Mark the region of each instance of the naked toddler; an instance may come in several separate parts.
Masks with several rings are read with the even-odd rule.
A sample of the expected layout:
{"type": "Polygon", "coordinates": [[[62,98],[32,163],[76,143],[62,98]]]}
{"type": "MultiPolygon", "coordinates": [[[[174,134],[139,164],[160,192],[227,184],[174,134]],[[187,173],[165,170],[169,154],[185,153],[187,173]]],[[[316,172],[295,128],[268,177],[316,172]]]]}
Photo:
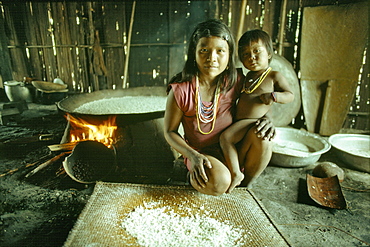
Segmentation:
{"type": "MultiPolygon", "coordinates": [[[[232,182],[227,192],[231,192],[237,185],[248,186],[262,173],[266,166],[258,165],[251,154],[261,152],[261,150],[253,150],[252,145],[248,148],[244,150],[239,150],[239,158],[236,144],[241,141],[247,132],[254,127],[257,120],[269,113],[271,106],[274,102],[283,104],[293,102],[294,96],[285,77],[279,71],[274,71],[269,67],[273,54],[272,42],[270,36],[265,32],[261,30],[251,30],[243,34],[238,43],[238,50],[239,58],[243,64],[249,71],[246,76],[237,106],[235,118],[235,123],[225,130],[220,138],[220,144],[226,160],[226,163],[232,175],[232,182]]],[[[266,155],[266,159],[271,159],[271,151],[270,155],[266,155]]],[[[242,145],[244,147],[249,145],[242,145]]]]}

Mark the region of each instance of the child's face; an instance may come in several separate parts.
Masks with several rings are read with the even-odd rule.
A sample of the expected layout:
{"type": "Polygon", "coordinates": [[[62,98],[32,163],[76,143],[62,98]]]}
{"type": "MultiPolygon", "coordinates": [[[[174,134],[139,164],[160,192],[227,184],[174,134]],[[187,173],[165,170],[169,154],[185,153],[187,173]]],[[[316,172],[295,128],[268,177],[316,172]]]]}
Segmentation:
{"type": "Polygon", "coordinates": [[[258,42],[251,42],[251,46],[244,46],[241,51],[240,54],[240,59],[244,66],[248,69],[252,71],[256,71],[265,70],[269,65],[269,59],[271,58],[271,54],[268,54],[268,53],[264,44],[263,44],[260,39],[258,42]]]}
{"type": "Polygon", "coordinates": [[[229,47],[227,41],[219,37],[212,36],[210,37],[204,37],[199,40],[196,49],[196,60],[197,66],[201,75],[212,78],[212,79],[221,74],[226,68],[228,64],[229,58],[229,47]]]}

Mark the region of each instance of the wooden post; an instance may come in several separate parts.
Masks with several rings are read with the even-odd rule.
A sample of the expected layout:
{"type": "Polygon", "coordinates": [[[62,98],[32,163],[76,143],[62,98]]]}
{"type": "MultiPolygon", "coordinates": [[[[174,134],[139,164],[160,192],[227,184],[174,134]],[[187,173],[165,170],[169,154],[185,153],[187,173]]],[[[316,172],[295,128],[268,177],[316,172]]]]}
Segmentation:
{"type": "Polygon", "coordinates": [[[238,41],[242,35],[243,34],[243,30],[245,17],[245,13],[247,4],[247,0],[242,0],[242,3],[240,9],[240,16],[238,30],[236,40],[238,41]]]}
{"type": "Polygon", "coordinates": [[[88,2],[87,6],[88,6],[89,26],[89,36],[90,44],[89,42],[90,47],[89,48],[89,53],[88,51],[90,62],[89,60],[90,68],[90,80],[92,80],[92,82],[88,82],[89,86],[92,86],[92,90],[91,91],[99,90],[99,86],[97,78],[98,77],[94,75],[93,62],[93,54],[94,52],[92,48],[93,48],[95,36],[95,31],[92,12],[93,12],[92,2],[88,2]]]}
{"type": "Polygon", "coordinates": [[[280,13],[281,13],[280,19],[280,23],[278,39],[279,39],[278,43],[278,54],[282,56],[283,56],[284,42],[284,34],[286,18],[286,14],[287,0],[284,0],[282,4],[280,13]]]}
{"type": "Polygon", "coordinates": [[[12,72],[11,61],[8,48],[7,49],[7,44],[8,42],[7,37],[5,33],[5,24],[4,19],[2,15],[0,15],[0,55],[1,53],[0,60],[0,87],[3,87],[2,82],[3,81],[13,80],[12,72]],[[1,79],[2,77],[2,81],[1,81],[1,79]]]}
{"type": "Polygon", "coordinates": [[[127,52],[125,60],[124,69],[124,75],[123,84],[123,88],[126,88],[127,79],[128,75],[128,67],[130,51],[131,42],[132,30],[134,19],[136,3],[136,1],[133,1],[132,11],[131,14],[130,25],[128,34],[127,47],[127,52]]]}

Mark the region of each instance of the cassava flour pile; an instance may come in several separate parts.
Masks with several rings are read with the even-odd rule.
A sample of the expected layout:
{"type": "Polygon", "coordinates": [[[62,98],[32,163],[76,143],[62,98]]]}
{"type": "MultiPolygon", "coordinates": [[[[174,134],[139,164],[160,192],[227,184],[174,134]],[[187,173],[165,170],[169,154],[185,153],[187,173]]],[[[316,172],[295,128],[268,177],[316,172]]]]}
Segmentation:
{"type": "Polygon", "coordinates": [[[307,156],[310,152],[310,151],[309,147],[301,143],[290,141],[283,141],[279,140],[279,142],[274,142],[273,148],[273,152],[284,154],[287,154],[299,157],[303,157],[307,156]]]}
{"type": "Polygon", "coordinates": [[[370,150],[353,149],[352,149],[345,150],[347,151],[347,152],[352,154],[354,155],[361,156],[365,157],[370,158],[370,150]]]}
{"type": "Polygon", "coordinates": [[[166,101],[167,97],[153,96],[127,96],[123,97],[120,97],[104,99],[97,100],[86,103],[73,110],[78,113],[98,115],[103,113],[106,114],[127,114],[144,113],[161,111],[165,110],[166,101]]]}
{"type": "Polygon", "coordinates": [[[170,246],[175,247],[192,246],[196,247],[203,246],[245,246],[246,234],[244,230],[230,225],[226,223],[222,223],[211,217],[203,215],[184,216],[177,213],[173,210],[166,206],[158,207],[152,207],[138,206],[131,212],[127,216],[122,222],[122,226],[129,234],[137,239],[137,243],[142,246],[153,247],[157,247],[170,246]]]}

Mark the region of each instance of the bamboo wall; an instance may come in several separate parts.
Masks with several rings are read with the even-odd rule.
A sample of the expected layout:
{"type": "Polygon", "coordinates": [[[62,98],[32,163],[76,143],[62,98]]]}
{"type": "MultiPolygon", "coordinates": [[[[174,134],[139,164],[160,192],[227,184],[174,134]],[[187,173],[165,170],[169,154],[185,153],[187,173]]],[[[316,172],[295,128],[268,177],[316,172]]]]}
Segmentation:
{"type": "MultiPolygon", "coordinates": [[[[299,75],[299,60],[300,30],[302,9],[307,6],[341,4],[354,1],[316,0],[221,0],[199,1],[131,1],[100,1],[96,2],[80,1],[53,1],[49,2],[39,1],[22,2],[14,1],[0,1],[0,69],[1,81],[14,80],[22,81],[25,76],[51,82],[57,76],[68,84],[70,93],[82,93],[105,89],[118,89],[131,87],[165,85],[170,77],[182,69],[185,59],[188,39],[196,24],[210,18],[219,18],[228,24],[237,38],[246,30],[259,28],[268,32],[273,40],[276,52],[290,61],[299,75]]],[[[369,129],[368,113],[369,109],[368,71],[366,62],[364,69],[362,81],[345,125],[357,129],[369,129]]]]}
{"type": "MultiPolygon", "coordinates": [[[[87,92],[107,88],[117,88],[160,85],[166,84],[169,77],[182,69],[184,63],[188,39],[196,24],[210,18],[219,18],[224,20],[231,28],[237,38],[247,29],[262,28],[271,34],[280,54],[284,54],[291,63],[296,63],[291,49],[294,45],[299,6],[299,0],[290,1],[286,7],[288,14],[282,40],[278,37],[280,33],[279,29],[281,1],[239,1],[214,0],[212,1],[136,1],[130,37],[130,22],[133,9],[133,1],[113,2],[106,1],[94,2],[81,1],[77,2],[21,2],[3,3],[3,14],[7,44],[11,59],[11,76],[16,80],[22,80],[24,76],[50,81],[57,77],[66,82],[72,91],[87,92]],[[125,64],[128,56],[128,72],[125,76],[125,64]],[[279,41],[283,42],[283,48],[279,46],[279,41]],[[241,11],[244,2],[245,11],[241,11]],[[121,85],[125,80],[128,85],[121,85]]],[[[4,81],[9,80],[5,75],[4,81]]]]}

